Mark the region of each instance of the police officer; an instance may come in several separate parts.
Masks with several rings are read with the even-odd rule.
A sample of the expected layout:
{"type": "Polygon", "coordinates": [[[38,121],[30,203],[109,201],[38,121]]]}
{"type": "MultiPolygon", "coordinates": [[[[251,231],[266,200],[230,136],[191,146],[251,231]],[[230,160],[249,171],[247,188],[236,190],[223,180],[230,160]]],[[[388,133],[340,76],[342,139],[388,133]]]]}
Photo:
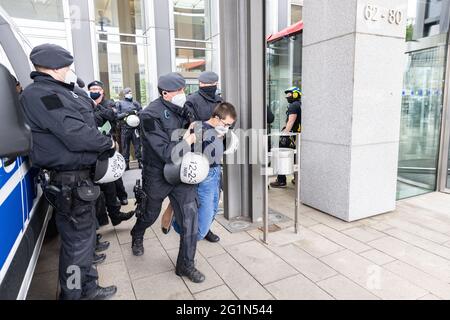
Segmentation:
{"type": "MultiPolygon", "coordinates": [[[[132,142],[134,147],[136,158],[138,161],[140,170],[142,166],[141,143],[138,131],[136,128],[129,127],[127,123],[123,122],[121,126],[121,138],[123,154],[127,163],[127,170],[129,170],[130,152],[130,147],[132,142]]],[[[133,100],[133,94],[131,88],[125,88],[123,94],[124,92],[124,99],[117,103],[118,115],[119,118],[124,118],[125,116],[133,113],[137,115],[142,109],[141,105],[136,101],[133,100]]]]}
{"type": "Polygon", "coordinates": [[[160,78],[158,85],[160,94],[160,98],[152,102],[140,115],[144,157],[143,162],[143,176],[144,190],[147,195],[146,212],[139,218],[131,233],[132,237],[132,251],[135,256],[144,255],[143,239],[145,230],[154,224],[160,214],[163,202],[168,196],[174,209],[176,219],[182,229],[181,238],[176,270],[177,276],[185,276],[195,283],[200,283],[205,280],[205,276],[195,268],[194,259],[196,251],[198,227],[198,208],[196,198],[196,185],[180,184],[176,186],[169,184],[164,177],[164,165],[173,163],[171,154],[176,150],[176,155],[181,156],[190,151],[192,145],[196,142],[195,134],[189,130],[183,135],[175,130],[186,128],[189,122],[184,109],[186,98],[184,91],[186,84],[185,79],[177,73],[171,73],[160,78]],[[174,141],[173,134],[178,132],[180,139],[174,141]]]}
{"type": "Polygon", "coordinates": [[[99,194],[98,187],[94,186],[91,176],[91,170],[102,152],[106,154],[116,145],[112,140],[87,124],[83,113],[91,107],[73,91],[77,78],[70,69],[74,59],[69,52],[58,46],[50,44],[44,44],[33,49],[30,58],[36,69],[30,76],[35,82],[26,88],[21,97],[21,101],[27,121],[31,128],[33,137],[33,148],[30,156],[34,167],[50,170],[50,186],[45,189],[55,208],[56,222],[61,238],[61,246],[59,262],[59,279],[61,290],[60,299],[74,300],[85,299],[106,299],[115,294],[118,289],[114,286],[103,288],[97,285],[98,274],[93,265],[93,260],[96,240],[95,201],[99,194]]]}
{"type": "MultiPolygon", "coordinates": [[[[103,82],[96,80],[88,84],[88,88],[91,99],[96,103],[96,110],[95,115],[98,126],[103,126],[108,120],[112,126],[111,132],[114,132],[118,121],[117,116],[117,112],[114,101],[106,98],[104,90],[104,86],[103,82]]],[[[120,200],[120,204],[124,206],[128,204],[128,195],[126,191],[124,186],[123,179],[118,179],[115,183],[117,196],[120,200]]]]}
{"type": "MultiPolygon", "coordinates": [[[[285,128],[283,129],[283,133],[301,133],[301,116],[302,111],[301,106],[301,92],[298,87],[294,87],[285,91],[286,97],[288,104],[287,116],[287,120],[285,128]]],[[[287,184],[286,180],[286,176],[280,175],[275,182],[271,183],[271,187],[276,188],[285,188],[287,184]]],[[[280,147],[293,148],[294,146],[295,139],[291,139],[290,137],[283,137],[280,141],[280,147]]],[[[295,180],[291,181],[295,184],[295,180]]]]}
{"type": "Polygon", "coordinates": [[[217,94],[218,90],[218,86],[219,76],[213,72],[207,71],[200,74],[199,79],[200,87],[199,91],[190,95],[187,99],[186,107],[192,112],[195,121],[200,121],[204,122],[210,120],[215,108],[224,100],[217,94]]]}

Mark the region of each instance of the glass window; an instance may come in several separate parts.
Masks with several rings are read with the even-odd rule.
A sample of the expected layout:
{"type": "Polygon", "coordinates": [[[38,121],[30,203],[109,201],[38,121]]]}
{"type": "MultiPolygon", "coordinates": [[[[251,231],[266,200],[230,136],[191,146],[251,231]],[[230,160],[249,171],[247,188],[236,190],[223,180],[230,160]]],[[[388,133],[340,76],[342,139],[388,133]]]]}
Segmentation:
{"type": "Polygon", "coordinates": [[[291,8],[291,24],[297,23],[298,22],[302,20],[302,6],[298,5],[292,5],[291,8]]]}
{"type": "Polygon", "coordinates": [[[199,73],[208,69],[210,63],[212,47],[210,29],[211,31],[211,21],[209,12],[210,6],[210,0],[174,0],[174,7],[175,34],[176,42],[176,60],[177,72],[181,73],[188,78],[196,78],[199,73]]]}
{"type": "Polygon", "coordinates": [[[35,20],[40,20],[54,22],[63,22],[64,20],[63,5],[61,0],[17,0],[13,1],[7,0],[0,0],[0,5],[11,17],[16,18],[35,20]]]}
{"type": "Polygon", "coordinates": [[[442,3],[436,0],[409,0],[408,5],[407,39],[408,57],[404,77],[403,96],[401,116],[401,125],[399,159],[397,197],[401,199],[435,191],[437,187],[438,170],[443,102],[443,98],[446,61],[446,46],[440,34],[439,13],[442,3]],[[424,42],[423,37],[430,37],[424,42]],[[430,43],[425,47],[423,43],[430,43]]]}
{"type": "Polygon", "coordinates": [[[437,178],[437,171],[441,126],[441,118],[443,102],[444,78],[446,55],[444,46],[409,53],[407,70],[405,74],[404,83],[402,109],[398,181],[398,198],[405,198],[436,190],[437,178]]]}
{"type": "Polygon", "coordinates": [[[148,105],[150,97],[147,95],[150,91],[148,79],[147,48],[147,37],[143,35],[142,0],[95,0],[96,19],[98,43],[100,78],[105,84],[109,84],[105,89],[107,96],[114,100],[118,100],[122,99],[122,92],[124,88],[130,87],[132,90],[137,101],[144,106],[148,105]]]}
{"type": "Polygon", "coordinates": [[[287,111],[288,103],[285,97],[285,90],[293,86],[297,86],[301,89],[301,81],[302,61],[301,57],[302,33],[273,42],[268,45],[267,63],[268,81],[268,105],[275,116],[275,120],[271,127],[272,132],[279,132],[285,127],[287,119],[287,111]]]}

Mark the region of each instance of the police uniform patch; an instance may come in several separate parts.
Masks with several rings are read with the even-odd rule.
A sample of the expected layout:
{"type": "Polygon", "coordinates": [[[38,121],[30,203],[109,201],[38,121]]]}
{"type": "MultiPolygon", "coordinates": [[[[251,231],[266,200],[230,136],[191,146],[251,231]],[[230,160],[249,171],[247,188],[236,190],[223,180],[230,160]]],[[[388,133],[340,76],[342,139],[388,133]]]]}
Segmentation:
{"type": "Polygon", "coordinates": [[[60,99],[56,94],[51,95],[47,96],[41,98],[42,103],[45,105],[46,109],[50,111],[59,109],[63,107],[63,104],[60,99]]]}
{"type": "Polygon", "coordinates": [[[151,118],[147,118],[143,120],[143,127],[145,131],[150,132],[156,131],[155,130],[155,119],[151,118]]]}

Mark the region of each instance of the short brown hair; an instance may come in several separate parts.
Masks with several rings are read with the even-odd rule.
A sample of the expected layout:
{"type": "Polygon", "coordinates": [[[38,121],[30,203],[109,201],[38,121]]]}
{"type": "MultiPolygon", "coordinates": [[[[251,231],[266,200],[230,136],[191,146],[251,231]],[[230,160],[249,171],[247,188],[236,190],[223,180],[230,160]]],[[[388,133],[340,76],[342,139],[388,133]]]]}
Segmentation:
{"type": "Polygon", "coordinates": [[[218,105],[215,109],[212,116],[213,118],[217,117],[221,119],[221,120],[225,120],[228,115],[230,117],[234,120],[238,119],[237,118],[237,113],[235,108],[231,103],[223,102],[218,105]]]}

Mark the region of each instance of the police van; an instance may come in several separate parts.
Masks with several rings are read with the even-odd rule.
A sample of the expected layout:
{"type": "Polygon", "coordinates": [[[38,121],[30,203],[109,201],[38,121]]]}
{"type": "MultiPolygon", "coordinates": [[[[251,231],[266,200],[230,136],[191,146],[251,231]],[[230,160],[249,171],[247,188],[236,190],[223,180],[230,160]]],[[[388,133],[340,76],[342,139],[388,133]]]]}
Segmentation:
{"type": "MultiPolygon", "coordinates": [[[[31,168],[30,162],[27,156],[30,150],[32,142],[30,129],[25,123],[19,100],[14,64],[8,58],[6,47],[0,42],[0,96],[2,101],[0,105],[0,300],[25,299],[29,288],[40,252],[48,223],[52,213],[51,208],[42,196],[42,192],[37,182],[37,172],[31,168]]],[[[0,41],[5,41],[4,24],[0,24],[0,41]]],[[[21,64],[18,68],[24,68],[21,64]]]]}

